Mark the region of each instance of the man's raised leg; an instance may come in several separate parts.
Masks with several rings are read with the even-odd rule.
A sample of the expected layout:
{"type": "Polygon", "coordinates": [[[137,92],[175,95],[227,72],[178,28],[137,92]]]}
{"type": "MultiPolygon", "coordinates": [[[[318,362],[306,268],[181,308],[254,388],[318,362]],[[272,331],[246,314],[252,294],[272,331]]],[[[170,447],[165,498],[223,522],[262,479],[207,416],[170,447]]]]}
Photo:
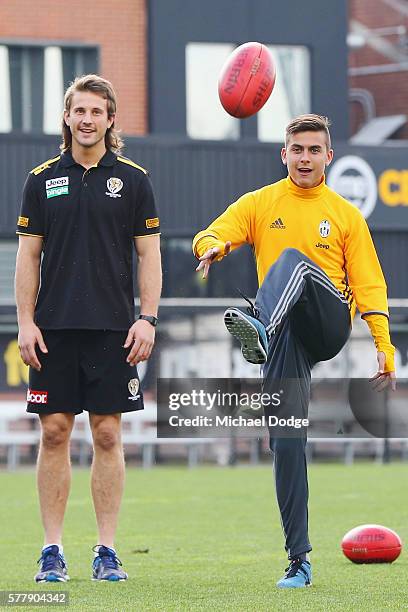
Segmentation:
{"type": "MultiPolygon", "coordinates": [[[[260,359],[248,359],[254,362],[265,363],[263,370],[263,391],[271,394],[281,389],[285,390],[279,412],[279,416],[307,418],[310,393],[311,369],[316,362],[334,357],[346,342],[350,332],[350,315],[347,301],[323,271],[300,251],[287,248],[269,270],[258,292],[252,314],[247,314],[237,309],[228,309],[224,317],[229,332],[239,339],[246,352],[260,359]],[[265,342],[264,337],[268,335],[266,357],[265,342]]],[[[306,555],[311,549],[308,534],[308,488],[305,452],[305,432],[292,434],[270,427],[271,447],[274,457],[277,496],[285,535],[285,547],[291,562],[285,577],[277,583],[280,588],[289,588],[307,586],[311,583],[311,568],[306,555]]]]}
{"type": "MultiPolygon", "coordinates": [[[[310,393],[311,370],[318,361],[333,358],[347,341],[350,331],[350,318],[347,300],[336,288],[326,274],[308,258],[295,249],[287,249],[270,269],[257,295],[256,304],[270,337],[268,349],[268,356],[264,369],[264,391],[271,392],[278,386],[286,389],[281,409],[286,417],[304,418],[308,416],[310,393]]],[[[285,546],[291,563],[285,575],[278,583],[279,588],[295,588],[311,585],[311,568],[307,555],[311,548],[308,536],[308,487],[305,451],[306,441],[306,432],[299,433],[298,437],[292,433],[275,431],[271,428],[271,448],[274,458],[277,497],[285,536],[285,546]]]]}

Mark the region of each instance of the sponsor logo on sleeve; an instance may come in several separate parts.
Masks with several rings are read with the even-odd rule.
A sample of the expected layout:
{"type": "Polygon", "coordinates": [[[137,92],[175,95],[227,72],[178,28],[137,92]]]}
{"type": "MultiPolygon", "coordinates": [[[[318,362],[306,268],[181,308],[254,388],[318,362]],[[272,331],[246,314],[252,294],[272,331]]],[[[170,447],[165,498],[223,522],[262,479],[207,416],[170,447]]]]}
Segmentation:
{"type": "Polygon", "coordinates": [[[159,227],[159,218],[155,217],[157,218],[146,219],[146,228],[149,229],[159,227]]]}
{"type": "Polygon", "coordinates": [[[48,398],[48,392],[46,391],[40,391],[28,389],[27,392],[27,402],[31,403],[40,404],[47,404],[48,398]]]}
{"type": "Polygon", "coordinates": [[[45,184],[47,199],[52,198],[57,196],[66,195],[69,193],[69,177],[67,176],[65,177],[60,177],[52,179],[46,180],[45,184]]]}
{"type": "Polygon", "coordinates": [[[134,379],[130,379],[128,385],[128,389],[131,395],[127,398],[130,400],[136,400],[140,398],[140,394],[138,394],[139,389],[140,385],[139,380],[136,378],[132,378],[134,379]]]}
{"type": "Polygon", "coordinates": [[[108,191],[104,193],[109,196],[115,198],[121,197],[121,194],[117,193],[123,188],[123,182],[120,178],[114,177],[112,177],[107,180],[107,187],[108,191]]]}
{"type": "Polygon", "coordinates": [[[19,216],[18,219],[17,225],[23,227],[28,227],[29,222],[29,218],[27,217],[19,216]]]}

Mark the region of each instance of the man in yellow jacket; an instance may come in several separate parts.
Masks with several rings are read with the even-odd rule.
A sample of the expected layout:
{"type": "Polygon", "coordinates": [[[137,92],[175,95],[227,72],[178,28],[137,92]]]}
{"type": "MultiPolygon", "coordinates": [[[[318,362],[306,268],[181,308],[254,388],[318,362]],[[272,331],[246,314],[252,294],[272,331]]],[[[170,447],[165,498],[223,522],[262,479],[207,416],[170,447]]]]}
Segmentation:
{"type": "MultiPolygon", "coordinates": [[[[325,182],[325,169],[333,158],[329,129],[329,119],[311,114],[297,117],[286,128],[285,147],[281,151],[282,161],[288,168],[287,178],[244,195],[194,238],[193,250],[200,263],[197,268],[206,277],[212,263],[220,260],[245,242],[252,246],[256,260],[259,288],[254,305],[245,312],[236,308],[226,309],[224,320],[228,331],[241,342],[243,356],[251,363],[263,364],[264,391],[276,390],[283,381],[292,381],[286,407],[307,418],[310,395],[311,370],[317,362],[333,358],[347,342],[351,329],[351,323],[357,307],[370,328],[377,350],[378,370],[371,380],[379,390],[390,384],[395,390],[394,348],[390,342],[386,285],[367,225],[359,210],[328,187],[325,182]]],[[[312,550],[308,536],[308,486],[305,454],[306,434],[296,437],[271,433],[271,447],[274,457],[277,496],[290,564],[277,586],[283,588],[297,588],[311,585],[311,566],[308,553],[312,550]]]]}

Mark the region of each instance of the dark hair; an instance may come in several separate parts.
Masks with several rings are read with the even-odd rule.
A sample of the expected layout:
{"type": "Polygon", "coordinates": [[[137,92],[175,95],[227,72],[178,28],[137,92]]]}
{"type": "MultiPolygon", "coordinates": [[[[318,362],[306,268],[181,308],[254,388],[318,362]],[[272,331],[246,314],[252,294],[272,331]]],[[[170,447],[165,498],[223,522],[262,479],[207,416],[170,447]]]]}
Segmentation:
{"type": "Polygon", "coordinates": [[[324,132],[326,136],[327,149],[331,149],[331,141],[329,129],[330,123],[328,117],[315,114],[304,114],[293,119],[286,127],[285,146],[287,146],[290,136],[297,133],[309,131],[318,132],[324,132]]]}
{"type": "MultiPolygon", "coordinates": [[[[75,78],[66,91],[64,98],[64,111],[69,112],[71,107],[72,100],[74,93],[81,91],[88,91],[96,94],[107,100],[107,107],[108,117],[112,117],[116,112],[116,95],[112,85],[109,81],[95,74],[89,74],[75,78]]],[[[107,149],[117,153],[120,152],[124,144],[118,132],[115,128],[113,122],[110,128],[107,129],[105,136],[105,144],[107,149]]],[[[62,121],[62,143],[59,147],[63,152],[71,148],[72,142],[72,135],[69,127],[66,123],[63,116],[62,121]]]]}

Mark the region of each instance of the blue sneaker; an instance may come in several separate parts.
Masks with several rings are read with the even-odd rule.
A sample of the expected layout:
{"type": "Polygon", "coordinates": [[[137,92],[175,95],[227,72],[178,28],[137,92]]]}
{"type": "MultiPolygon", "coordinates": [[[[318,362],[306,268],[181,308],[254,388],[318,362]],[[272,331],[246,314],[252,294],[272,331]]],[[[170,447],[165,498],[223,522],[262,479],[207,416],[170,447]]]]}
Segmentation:
{"type": "Polygon", "coordinates": [[[310,562],[301,560],[300,558],[291,560],[289,567],[285,569],[286,574],[282,579],[277,582],[277,587],[282,588],[299,588],[311,586],[312,574],[311,566],[310,562]]]}
{"type": "Polygon", "coordinates": [[[59,553],[59,547],[56,545],[51,545],[43,550],[40,558],[37,563],[41,563],[40,571],[36,574],[35,579],[36,583],[45,582],[65,582],[69,580],[69,577],[67,571],[67,567],[64,556],[59,553]]]}
{"type": "Polygon", "coordinates": [[[231,307],[226,310],[224,314],[224,322],[229,332],[241,342],[241,350],[244,357],[248,362],[256,364],[262,364],[266,362],[268,349],[268,340],[265,326],[256,318],[248,314],[237,308],[231,307]]]}
{"type": "Polygon", "coordinates": [[[92,549],[99,554],[95,558],[92,565],[93,573],[92,580],[117,581],[127,580],[128,576],[127,573],[120,569],[122,565],[121,561],[117,558],[116,553],[113,549],[101,545],[97,545],[92,549]]]}

